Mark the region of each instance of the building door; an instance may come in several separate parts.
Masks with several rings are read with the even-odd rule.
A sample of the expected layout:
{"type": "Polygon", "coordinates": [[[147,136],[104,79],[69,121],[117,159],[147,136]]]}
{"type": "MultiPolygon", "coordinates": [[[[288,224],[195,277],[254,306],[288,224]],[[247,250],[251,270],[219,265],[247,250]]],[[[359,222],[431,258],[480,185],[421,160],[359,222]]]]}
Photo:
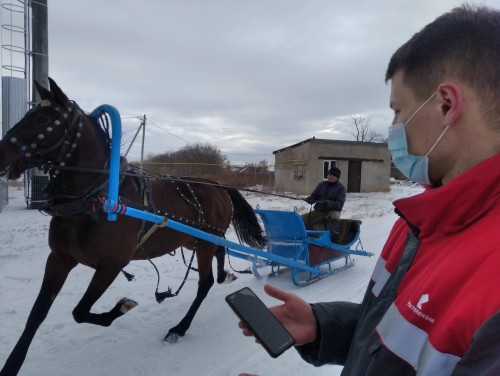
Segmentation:
{"type": "Polygon", "coordinates": [[[361,182],[361,161],[349,161],[348,168],[348,183],[347,192],[360,192],[361,182]]]}

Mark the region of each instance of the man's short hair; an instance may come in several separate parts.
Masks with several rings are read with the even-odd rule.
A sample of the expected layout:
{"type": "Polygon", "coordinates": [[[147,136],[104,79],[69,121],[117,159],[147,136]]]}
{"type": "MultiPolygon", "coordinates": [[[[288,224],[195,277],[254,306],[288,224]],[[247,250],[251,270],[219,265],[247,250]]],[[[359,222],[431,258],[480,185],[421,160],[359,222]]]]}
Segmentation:
{"type": "Polygon", "coordinates": [[[440,83],[447,79],[457,78],[472,88],[478,95],[485,118],[489,123],[498,125],[500,117],[500,106],[498,101],[500,97],[500,11],[495,9],[482,6],[474,6],[466,4],[440,16],[436,20],[425,27],[397,50],[390,60],[386,74],[386,82],[392,78],[395,72],[401,69],[403,73],[403,82],[411,88],[418,99],[425,100],[440,83]]]}

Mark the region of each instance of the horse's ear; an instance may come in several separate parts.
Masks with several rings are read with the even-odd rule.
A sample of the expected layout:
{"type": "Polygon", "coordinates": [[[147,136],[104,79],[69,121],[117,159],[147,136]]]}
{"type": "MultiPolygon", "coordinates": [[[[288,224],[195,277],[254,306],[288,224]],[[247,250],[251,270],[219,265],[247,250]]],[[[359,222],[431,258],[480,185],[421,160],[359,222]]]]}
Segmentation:
{"type": "Polygon", "coordinates": [[[65,107],[69,104],[69,100],[67,97],[55,82],[54,80],[49,77],[48,79],[50,84],[50,88],[51,94],[56,102],[65,107]]]}
{"type": "Polygon", "coordinates": [[[52,93],[47,89],[41,85],[35,80],[34,79],[34,83],[39,94],[41,99],[43,100],[47,100],[52,98],[52,93]]]}

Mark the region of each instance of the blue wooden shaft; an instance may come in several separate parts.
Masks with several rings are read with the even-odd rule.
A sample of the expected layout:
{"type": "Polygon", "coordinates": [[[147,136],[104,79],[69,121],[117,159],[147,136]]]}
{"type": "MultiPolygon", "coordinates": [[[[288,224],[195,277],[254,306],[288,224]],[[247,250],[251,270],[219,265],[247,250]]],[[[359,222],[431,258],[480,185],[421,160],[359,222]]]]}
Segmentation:
{"type": "Polygon", "coordinates": [[[319,270],[302,263],[292,260],[292,259],[276,255],[272,253],[230,241],[183,224],[169,219],[166,224],[167,227],[177,230],[213,243],[219,245],[242,252],[251,254],[277,262],[292,267],[300,268],[301,270],[310,272],[316,275],[322,274],[323,273],[319,270]]]}
{"type": "MultiPolygon", "coordinates": [[[[100,114],[104,112],[108,114],[110,118],[112,126],[111,153],[110,157],[108,199],[114,203],[118,202],[119,179],[120,159],[121,135],[121,121],[119,111],[113,106],[105,104],[96,108],[90,115],[96,119],[98,119],[100,114]]],[[[116,221],[117,214],[112,212],[108,212],[108,221],[116,221]]]]}
{"type": "Polygon", "coordinates": [[[321,271],[302,263],[255,248],[243,245],[217,236],[178,222],[159,215],[128,207],[124,204],[113,202],[107,199],[103,206],[103,211],[110,213],[117,213],[140,219],[146,220],[158,224],[164,224],[164,226],[218,245],[222,246],[242,252],[262,257],[290,267],[295,267],[312,273],[316,275],[322,275],[321,271]]]}

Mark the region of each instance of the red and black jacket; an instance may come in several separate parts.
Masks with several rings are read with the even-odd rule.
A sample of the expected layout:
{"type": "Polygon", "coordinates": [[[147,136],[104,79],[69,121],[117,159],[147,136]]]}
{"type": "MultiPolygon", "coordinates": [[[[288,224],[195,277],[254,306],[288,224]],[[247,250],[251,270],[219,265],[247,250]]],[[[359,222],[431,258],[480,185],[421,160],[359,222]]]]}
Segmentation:
{"type": "Polygon", "coordinates": [[[344,375],[500,375],[500,233],[500,190],[500,155],[496,155],[439,188],[430,189],[419,195],[394,202],[396,210],[402,217],[395,224],[378,260],[362,304],[342,302],[312,304],[319,325],[319,335],[316,343],[297,348],[304,359],[316,365],[329,364],[344,364],[344,375]]]}

